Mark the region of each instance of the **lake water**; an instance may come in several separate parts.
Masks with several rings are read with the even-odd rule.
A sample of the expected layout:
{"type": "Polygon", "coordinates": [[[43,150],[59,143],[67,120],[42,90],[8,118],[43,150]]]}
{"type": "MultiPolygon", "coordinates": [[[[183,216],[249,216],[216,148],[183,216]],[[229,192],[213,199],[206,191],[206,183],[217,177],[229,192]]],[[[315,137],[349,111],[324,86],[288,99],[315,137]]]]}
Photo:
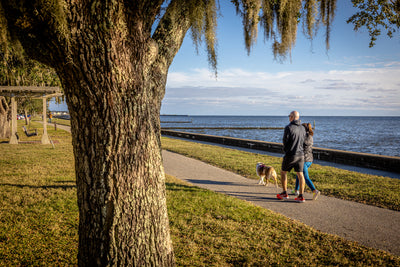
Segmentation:
{"type": "MultiPolygon", "coordinates": [[[[315,123],[314,142],[315,147],[336,149],[350,151],[392,156],[400,156],[400,117],[363,117],[321,116],[305,116],[300,118],[303,124],[305,122],[315,123]]],[[[288,116],[185,116],[161,115],[161,127],[247,127],[266,127],[283,128],[289,123],[288,116]]],[[[214,135],[282,143],[283,129],[253,129],[249,130],[237,129],[176,129],[182,131],[214,135]]]]}

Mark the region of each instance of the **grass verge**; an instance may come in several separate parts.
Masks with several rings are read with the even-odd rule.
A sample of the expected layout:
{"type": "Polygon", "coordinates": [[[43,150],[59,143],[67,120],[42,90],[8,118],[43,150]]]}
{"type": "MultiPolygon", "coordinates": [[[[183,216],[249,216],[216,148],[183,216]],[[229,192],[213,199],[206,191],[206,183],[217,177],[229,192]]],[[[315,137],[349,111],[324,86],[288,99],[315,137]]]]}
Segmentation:
{"type": "Polygon", "coordinates": [[[63,119],[59,118],[53,118],[52,121],[53,125],[55,123],[67,126],[68,126],[72,125],[70,124],[70,120],[63,119]]]}
{"type": "MultiPolygon", "coordinates": [[[[293,265],[352,265],[356,266],[373,265],[400,266],[400,258],[385,252],[361,246],[356,243],[316,231],[309,227],[275,213],[234,198],[195,187],[167,175],[167,200],[171,232],[178,266],[197,266],[278,265],[282,264],[293,265]]],[[[53,140],[58,139],[55,149],[50,145],[30,144],[11,145],[0,143],[0,266],[77,266],[78,224],[78,214],[71,137],[49,127],[49,134],[53,140]]]]}
{"type": "MultiPolygon", "coordinates": [[[[400,211],[400,179],[395,179],[391,178],[365,174],[344,170],[332,167],[313,164],[309,170],[310,176],[316,188],[326,195],[376,206],[393,210],[400,211]]],[[[258,179],[255,172],[255,167],[257,162],[263,162],[275,168],[280,180],[281,158],[236,150],[210,145],[170,138],[162,137],[162,148],[167,150],[198,159],[202,161],[210,164],[236,173],[251,179],[258,179]]],[[[295,174],[293,171],[288,176],[288,188],[294,188],[295,174]]]]}
{"type": "Polygon", "coordinates": [[[296,266],[370,266],[383,265],[394,266],[399,263],[400,258],[377,250],[361,246],[355,242],[351,242],[339,237],[319,232],[303,224],[268,210],[256,206],[242,200],[189,185],[170,176],[167,180],[168,208],[172,237],[178,265],[183,266],[277,266],[281,265],[296,266]]]}
{"type": "MultiPolygon", "coordinates": [[[[76,201],[76,187],[70,134],[64,131],[55,131],[50,124],[47,131],[53,142],[57,141],[54,149],[52,145],[32,144],[24,144],[12,145],[4,143],[0,144],[0,266],[61,266],[76,265],[78,212],[76,201]]],[[[33,131],[37,128],[39,136],[27,137],[22,130],[23,121],[18,121],[18,131],[21,141],[40,141],[43,133],[43,127],[40,123],[32,122],[29,129],[33,131]]]]}

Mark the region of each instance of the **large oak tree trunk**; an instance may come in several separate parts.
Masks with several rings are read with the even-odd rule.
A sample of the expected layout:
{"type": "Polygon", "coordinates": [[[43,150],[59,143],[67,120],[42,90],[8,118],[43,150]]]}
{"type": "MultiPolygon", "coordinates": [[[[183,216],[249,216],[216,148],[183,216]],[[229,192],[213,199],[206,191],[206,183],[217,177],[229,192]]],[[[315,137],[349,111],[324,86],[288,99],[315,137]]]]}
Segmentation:
{"type": "Polygon", "coordinates": [[[80,43],[71,48],[73,65],[66,69],[63,62],[55,67],[62,81],[71,117],[71,125],[75,160],[79,213],[79,249],[78,262],[80,266],[150,266],[168,266],[175,264],[167,214],[165,180],[161,154],[159,115],[167,77],[167,65],[155,62],[155,55],[158,49],[153,40],[141,35],[141,31],[137,30],[131,39],[127,40],[123,33],[117,31],[98,31],[99,18],[83,14],[75,14],[76,32],[73,39],[80,43]],[[80,27],[85,27],[85,31],[80,31],[80,27]]]}
{"type": "MultiPolygon", "coordinates": [[[[161,101],[160,88],[155,88],[151,81],[154,77],[140,77],[130,78],[121,82],[108,67],[109,62],[90,54],[92,50],[87,43],[89,49],[83,52],[86,58],[80,62],[82,68],[89,70],[104,66],[105,70],[96,72],[62,74],[67,94],[68,105],[70,110],[76,173],[80,222],[79,223],[79,253],[78,257],[80,266],[107,265],[163,266],[173,264],[174,260],[172,245],[170,240],[165,193],[164,175],[160,147],[160,126],[159,117],[161,101]]],[[[134,69],[141,68],[140,63],[127,61],[114,67],[120,71],[130,72],[134,69]]],[[[161,86],[165,86],[165,77],[161,77],[161,86]]],[[[120,57],[124,56],[121,50],[120,57]]]]}

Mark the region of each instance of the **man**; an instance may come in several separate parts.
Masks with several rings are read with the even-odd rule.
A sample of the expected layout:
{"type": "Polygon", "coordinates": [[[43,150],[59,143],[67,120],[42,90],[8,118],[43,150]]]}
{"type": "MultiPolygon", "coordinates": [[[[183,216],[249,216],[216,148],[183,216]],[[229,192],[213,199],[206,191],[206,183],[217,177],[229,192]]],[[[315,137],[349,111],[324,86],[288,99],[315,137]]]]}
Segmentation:
{"type": "Polygon", "coordinates": [[[301,124],[299,112],[295,111],[292,111],[289,116],[290,123],[285,128],[283,138],[283,146],[285,154],[282,163],[281,180],[283,192],[277,195],[277,199],[289,199],[287,192],[287,173],[291,171],[292,167],[296,171],[299,181],[300,188],[299,189],[299,196],[295,200],[300,203],[305,202],[303,195],[304,191],[305,183],[303,172],[304,160],[304,155],[303,146],[306,134],[304,127],[301,124]]]}

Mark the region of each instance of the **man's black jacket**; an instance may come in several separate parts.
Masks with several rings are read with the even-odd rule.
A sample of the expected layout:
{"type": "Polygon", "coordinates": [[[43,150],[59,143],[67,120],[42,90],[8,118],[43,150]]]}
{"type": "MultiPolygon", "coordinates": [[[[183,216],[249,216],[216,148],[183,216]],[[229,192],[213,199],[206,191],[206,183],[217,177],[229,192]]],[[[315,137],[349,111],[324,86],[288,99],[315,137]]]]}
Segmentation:
{"type": "Polygon", "coordinates": [[[285,154],[285,156],[303,156],[304,154],[303,150],[303,146],[306,134],[305,128],[301,125],[301,121],[299,120],[293,120],[292,122],[285,127],[283,139],[283,146],[285,154]]]}

